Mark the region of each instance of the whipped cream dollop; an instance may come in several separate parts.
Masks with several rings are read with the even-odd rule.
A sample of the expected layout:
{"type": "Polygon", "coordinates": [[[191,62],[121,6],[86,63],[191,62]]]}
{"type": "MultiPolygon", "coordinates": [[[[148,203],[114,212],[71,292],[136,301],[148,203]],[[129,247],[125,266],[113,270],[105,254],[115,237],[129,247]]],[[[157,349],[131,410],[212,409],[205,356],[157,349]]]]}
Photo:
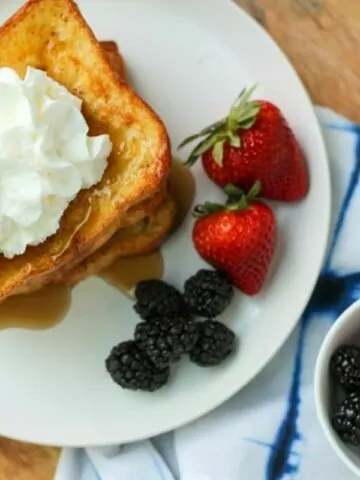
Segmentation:
{"type": "Polygon", "coordinates": [[[61,217],[69,204],[81,189],[94,185],[102,178],[112,146],[109,135],[88,136],[89,128],[81,111],[82,101],[61,85],[53,80],[43,71],[28,67],[25,78],[20,78],[15,71],[9,68],[0,68],[0,251],[7,259],[23,253],[28,245],[38,245],[58,230],[61,217]]]}

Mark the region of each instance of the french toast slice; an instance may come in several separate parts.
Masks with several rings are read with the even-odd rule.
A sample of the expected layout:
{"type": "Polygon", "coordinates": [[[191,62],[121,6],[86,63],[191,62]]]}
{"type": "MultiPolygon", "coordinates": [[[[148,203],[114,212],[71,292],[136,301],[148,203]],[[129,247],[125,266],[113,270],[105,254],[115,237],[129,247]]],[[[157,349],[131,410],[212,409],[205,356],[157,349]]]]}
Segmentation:
{"type": "Polygon", "coordinates": [[[106,55],[73,0],[30,0],[0,28],[0,66],[14,68],[22,77],[28,66],[45,70],[48,75],[83,100],[83,113],[90,128],[90,135],[109,134],[113,145],[107,168],[101,181],[95,186],[80,192],[64,213],[59,231],[40,245],[27,248],[25,253],[10,260],[0,254],[0,301],[9,295],[22,291],[77,258],[84,258],[102,246],[118,229],[121,224],[121,219],[129,209],[157,193],[164,184],[171,163],[169,140],[164,124],[153,110],[128,84],[123,81],[111,66],[106,55]]]}
{"type": "Polygon", "coordinates": [[[129,208],[126,212],[119,220],[119,228],[124,228],[133,225],[137,223],[154,212],[165,200],[167,196],[167,190],[166,185],[163,185],[157,193],[137,204],[129,208]]]}
{"type": "MultiPolygon", "coordinates": [[[[157,249],[170,233],[174,225],[178,210],[175,202],[171,194],[167,194],[167,187],[163,187],[157,194],[133,207],[122,217],[120,229],[99,249],[81,261],[76,259],[55,272],[37,285],[32,285],[32,290],[40,288],[46,284],[61,284],[72,286],[83,280],[90,275],[95,275],[112,264],[116,259],[148,254],[157,249]]],[[[116,42],[112,41],[101,41],[100,44],[108,57],[110,63],[121,79],[127,82],[127,76],[125,62],[116,42]]]]}
{"type": "MultiPolygon", "coordinates": [[[[177,212],[177,208],[173,200],[168,198],[167,185],[161,188],[156,194],[132,207],[122,216],[119,229],[125,232],[114,233],[114,238],[101,247],[98,255],[93,259],[94,254],[84,259],[78,256],[60,268],[24,286],[18,293],[30,293],[50,284],[61,284],[63,277],[68,285],[76,283],[92,273],[98,273],[103,265],[109,266],[110,262],[116,261],[117,256],[123,257],[146,254],[156,248],[166,237],[170,232],[177,212]],[[91,268],[87,269],[87,258],[92,266],[91,268]],[[146,228],[138,228],[144,226],[143,219],[146,223],[146,228]],[[120,242],[120,245],[115,245],[115,242],[120,242]],[[126,242],[122,247],[121,242],[126,242]],[[159,223],[163,220],[163,224],[159,223]]],[[[100,44],[108,56],[110,63],[123,80],[127,80],[126,76],[125,63],[116,43],[112,41],[101,41],[100,44]]]]}
{"type": "MultiPolygon", "coordinates": [[[[108,267],[119,258],[126,258],[151,253],[161,246],[173,229],[178,213],[178,208],[171,193],[166,194],[166,189],[162,189],[163,199],[158,193],[150,200],[132,208],[124,218],[129,217],[128,227],[119,229],[102,247],[75,266],[66,266],[55,274],[50,283],[71,286],[75,285],[89,276],[97,274],[108,267]],[[138,216],[140,220],[136,223],[132,221],[138,216]],[[148,214],[143,213],[147,210],[148,214]]],[[[123,80],[127,81],[126,69],[123,57],[114,41],[101,41],[100,44],[108,56],[110,62],[115,70],[123,80]]]]}
{"type": "Polygon", "coordinates": [[[94,275],[111,265],[118,258],[122,258],[151,253],[161,246],[170,233],[175,221],[177,210],[174,199],[169,195],[155,211],[137,223],[126,228],[122,228],[117,231],[108,242],[78,265],[74,268],[61,271],[52,279],[51,284],[60,284],[69,286],[73,286],[83,280],[90,275],[94,275]]]}
{"type": "MultiPolygon", "coordinates": [[[[121,218],[120,229],[125,229],[126,234],[115,232],[113,241],[109,240],[100,250],[99,254],[94,262],[90,259],[94,254],[89,256],[90,263],[99,265],[99,270],[103,263],[108,266],[108,262],[104,257],[113,261],[117,258],[117,252],[124,257],[128,255],[143,254],[148,253],[152,247],[156,248],[157,244],[156,240],[164,239],[172,226],[171,220],[174,215],[175,206],[173,201],[167,199],[167,186],[163,186],[160,191],[151,197],[130,208],[121,218]],[[120,245],[115,247],[114,243],[115,237],[120,243],[124,237],[127,244],[123,247],[120,245]],[[139,228],[139,225],[143,225],[142,220],[146,220],[147,224],[147,229],[139,228]],[[148,220],[154,215],[156,215],[156,221],[148,220]],[[164,225],[160,225],[161,219],[164,219],[164,225]],[[166,206],[161,204],[166,201],[166,206]],[[160,207],[160,212],[155,211],[160,207]],[[130,240],[133,247],[130,247],[130,240]],[[127,228],[131,226],[135,228],[127,228]]],[[[78,278],[82,280],[85,276],[87,271],[87,257],[85,260],[78,256],[68,263],[59,269],[41,278],[39,282],[33,282],[22,290],[21,293],[28,293],[51,283],[61,283],[62,278],[78,278]],[[83,261],[85,266],[79,266],[83,261]]],[[[102,41],[99,43],[108,56],[110,64],[123,80],[127,80],[126,75],[125,63],[116,43],[113,41],[102,41]]],[[[94,266],[90,271],[95,271],[96,267],[94,266]]],[[[69,283],[75,284],[75,280],[69,283]]]]}
{"type": "Polygon", "coordinates": [[[110,63],[122,80],[127,81],[127,71],[125,61],[122,55],[119,50],[117,43],[111,40],[106,41],[101,41],[100,44],[104,51],[110,63]]]}

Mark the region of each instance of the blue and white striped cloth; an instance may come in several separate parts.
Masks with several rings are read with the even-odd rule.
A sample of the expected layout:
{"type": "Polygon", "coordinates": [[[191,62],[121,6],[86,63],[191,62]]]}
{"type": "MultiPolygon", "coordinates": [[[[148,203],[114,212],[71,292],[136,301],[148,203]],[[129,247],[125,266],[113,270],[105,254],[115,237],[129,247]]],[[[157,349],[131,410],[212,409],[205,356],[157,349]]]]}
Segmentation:
{"type": "Polygon", "coordinates": [[[312,386],[315,361],[321,342],[332,323],[345,308],[360,296],[360,249],[359,244],[360,220],[360,128],[327,109],[316,108],[327,144],[331,164],[333,188],[333,235],[325,265],[312,298],[296,330],[272,362],[252,383],[220,408],[190,425],[171,433],[146,441],[111,448],[65,449],[62,454],[55,480],[291,480],[311,480],[318,478],[329,480],[351,480],[355,478],[332,452],[325,439],[316,418],[312,386]]]}

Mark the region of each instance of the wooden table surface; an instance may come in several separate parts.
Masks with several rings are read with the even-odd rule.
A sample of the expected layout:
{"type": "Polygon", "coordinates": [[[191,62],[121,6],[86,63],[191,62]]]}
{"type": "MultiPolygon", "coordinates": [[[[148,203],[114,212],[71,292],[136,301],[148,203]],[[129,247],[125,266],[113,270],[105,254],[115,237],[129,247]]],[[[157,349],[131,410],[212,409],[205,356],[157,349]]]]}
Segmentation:
{"type": "MultiPolygon", "coordinates": [[[[355,0],[235,0],[263,25],[283,49],[296,68],[315,103],[331,107],[355,121],[360,121],[360,91],[359,87],[360,69],[360,61],[357,53],[360,42],[360,2],[355,0]]],[[[49,448],[15,442],[4,438],[0,438],[0,480],[52,480],[59,455],[59,449],[49,448]]]]}

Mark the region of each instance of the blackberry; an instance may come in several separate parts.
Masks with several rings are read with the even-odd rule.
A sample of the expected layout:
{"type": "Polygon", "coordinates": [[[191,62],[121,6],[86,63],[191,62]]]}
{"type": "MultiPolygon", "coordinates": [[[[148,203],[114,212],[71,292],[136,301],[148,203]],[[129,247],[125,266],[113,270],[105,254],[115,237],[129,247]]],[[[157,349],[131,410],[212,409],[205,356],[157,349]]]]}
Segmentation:
{"type": "Polygon", "coordinates": [[[348,390],[360,388],[360,347],[353,345],[342,345],[333,354],[330,361],[330,371],[332,376],[337,383],[348,390]]]}
{"type": "Polygon", "coordinates": [[[135,291],[136,302],[134,306],[135,310],[142,319],[147,320],[151,318],[157,318],[163,316],[169,316],[184,313],[185,309],[185,306],[183,298],[180,292],[174,287],[161,280],[154,279],[143,281],[137,284],[135,291]]]}
{"type": "Polygon", "coordinates": [[[193,321],[185,317],[178,315],[178,316],[158,318],[139,323],[135,330],[135,339],[155,365],[163,368],[171,363],[179,360],[182,354],[189,353],[194,346],[198,338],[198,325],[193,321]]]}
{"type": "Polygon", "coordinates": [[[332,415],[331,422],[333,427],[341,439],[346,443],[354,445],[360,445],[360,392],[351,392],[339,406],[336,412],[332,415]]]}
{"type": "Polygon", "coordinates": [[[184,293],[184,300],[190,312],[196,315],[207,318],[215,317],[222,313],[232,300],[234,295],[234,290],[230,281],[222,271],[201,269],[194,275],[185,282],[184,293]]]}
{"type": "Polygon", "coordinates": [[[191,361],[202,367],[218,365],[228,357],[234,348],[235,338],[235,334],[226,326],[218,321],[210,320],[206,320],[206,321],[199,323],[199,337],[197,342],[189,355],[191,361]]]}
{"type": "Polygon", "coordinates": [[[166,384],[169,378],[170,372],[170,368],[159,368],[155,366],[142,350],[138,346],[135,341],[126,341],[119,344],[112,349],[106,361],[106,368],[115,383],[126,389],[147,391],[151,392],[156,390],[166,384]]]}

